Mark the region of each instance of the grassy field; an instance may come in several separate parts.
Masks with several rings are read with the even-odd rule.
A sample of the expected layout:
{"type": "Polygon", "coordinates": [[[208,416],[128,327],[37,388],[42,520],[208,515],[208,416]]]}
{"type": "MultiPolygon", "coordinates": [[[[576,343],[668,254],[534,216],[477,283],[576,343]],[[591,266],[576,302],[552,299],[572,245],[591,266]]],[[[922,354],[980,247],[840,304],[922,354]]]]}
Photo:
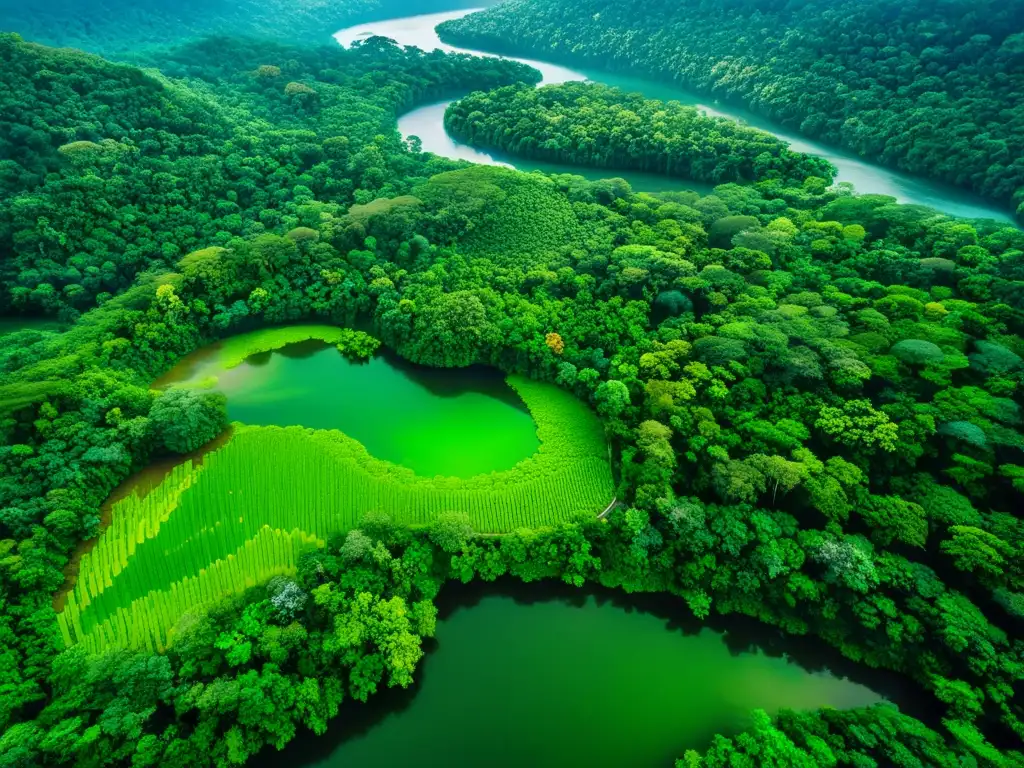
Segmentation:
{"type": "Polygon", "coordinates": [[[537,425],[539,450],[509,470],[468,478],[427,478],[371,456],[361,444],[338,431],[237,425],[231,442],[205,457],[201,468],[186,462],[145,498],[131,496],[115,506],[112,523],[93,550],[83,557],[78,580],[58,618],[66,644],[82,643],[95,652],[107,647],[164,648],[173,641],[174,627],[184,613],[278,575],[292,573],[302,551],[318,546],[331,534],[354,528],[367,511],[382,510],[400,523],[426,525],[440,513],[454,510],[468,514],[478,532],[501,533],[521,528],[539,528],[582,515],[597,515],[612,498],[613,484],[603,430],[596,416],[580,401],[552,385],[513,376],[508,380],[529,408],[537,425]]]}

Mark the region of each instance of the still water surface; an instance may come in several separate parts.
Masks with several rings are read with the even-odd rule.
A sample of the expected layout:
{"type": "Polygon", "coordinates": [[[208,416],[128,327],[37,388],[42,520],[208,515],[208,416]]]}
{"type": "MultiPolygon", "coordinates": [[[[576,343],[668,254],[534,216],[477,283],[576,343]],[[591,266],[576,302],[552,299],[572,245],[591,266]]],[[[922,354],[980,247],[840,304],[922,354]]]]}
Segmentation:
{"type": "Polygon", "coordinates": [[[236,368],[223,369],[216,344],[189,356],[153,385],[158,386],[217,378],[216,388],[227,396],[229,419],[247,424],[289,426],[296,425],[319,429],[338,429],[362,443],[373,456],[408,467],[423,476],[441,475],[463,477],[508,469],[538,450],[537,428],[525,405],[497,370],[480,367],[465,369],[441,369],[414,365],[387,351],[366,362],[350,362],[333,347],[315,340],[252,356],[236,368]]]}
{"type": "Polygon", "coordinates": [[[24,331],[61,332],[67,328],[66,324],[58,320],[50,318],[22,317],[0,317],[0,337],[24,331]]]}
{"type": "MultiPolygon", "coordinates": [[[[267,752],[265,765],[295,764],[308,768],[417,766],[430,767],[609,766],[668,765],[687,748],[703,748],[714,733],[739,731],[748,723],[751,709],[869,706],[882,698],[869,688],[820,670],[810,671],[777,653],[772,655],[713,630],[689,624],[685,632],[656,613],[634,610],[631,603],[543,584],[497,593],[473,587],[448,587],[442,595],[439,628],[411,690],[386,692],[366,705],[348,704],[325,737],[298,739],[283,755],[267,752]]],[[[235,369],[223,369],[217,344],[186,358],[154,386],[210,380],[227,395],[231,419],[253,424],[289,424],[340,429],[363,442],[374,455],[410,466],[422,474],[469,474],[506,468],[537,449],[535,426],[522,403],[497,372],[485,369],[446,371],[413,366],[388,353],[357,364],[321,342],[305,342],[251,357],[235,369]]]]}
{"type": "MultiPolygon", "coordinates": [[[[854,155],[802,137],[744,109],[709,101],[704,97],[680,87],[620,73],[571,68],[527,58],[509,57],[535,67],[543,74],[542,85],[585,80],[614,86],[652,98],[677,101],[695,106],[712,115],[735,119],[768,132],[789,143],[792,149],[824,157],[838,167],[837,181],[851,182],[858,192],[892,195],[900,202],[926,205],[950,214],[965,217],[992,218],[1009,223],[1013,221],[1008,211],[965,191],[872,164],[854,155]]],[[[452,140],[443,129],[443,113],[449,101],[411,111],[399,118],[399,129],[404,136],[416,135],[421,139],[424,149],[443,156],[468,160],[479,163],[513,165],[519,169],[581,174],[593,179],[617,175],[627,179],[639,191],[658,191],[686,188],[706,193],[710,187],[683,180],[668,179],[660,175],[585,169],[575,166],[536,163],[477,150],[452,140]]],[[[434,28],[443,21],[462,17],[479,9],[405,17],[359,25],[339,31],[334,37],[344,46],[373,35],[388,37],[403,45],[413,45],[425,50],[437,49],[486,56],[494,55],[483,51],[457,48],[440,41],[434,28]]]]}
{"type": "Polygon", "coordinates": [[[771,655],[744,640],[711,629],[679,625],[606,592],[570,596],[558,585],[537,584],[512,588],[519,597],[474,586],[446,588],[439,601],[442,613],[433,647],[417,672],[417,684],[409,691],[389,691],[365,705],[346,707],[324,737],[299,739],[284,754],[268,753],[265,765],[301,765],[306,768],[417,766],[421,768],[559,768],[577,766],[620,768],[669,765],[688,748],[704,748],[715,732],[734,732],[748,725],[751,709],[867,706],[882,699],[869,688],[823,671],[810,672],[782,655],[771,655]]]}

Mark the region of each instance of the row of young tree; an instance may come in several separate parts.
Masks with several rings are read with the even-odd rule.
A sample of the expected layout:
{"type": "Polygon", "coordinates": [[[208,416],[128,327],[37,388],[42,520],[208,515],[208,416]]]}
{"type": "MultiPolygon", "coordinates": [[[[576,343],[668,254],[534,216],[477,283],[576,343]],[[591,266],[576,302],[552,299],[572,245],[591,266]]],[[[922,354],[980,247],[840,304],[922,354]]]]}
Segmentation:
{"type": "Polygon", "coordinates": [[[794,4],[757,0],[626,0],[543,1],[519,0],[440,25],[439,32],[446,42],[508,53],[642,73],[678,83],[725,100],[741,103],[789,128],[855,152],[872,161],[954,184],[1008,204],[1024,216],[1024,110],[1019,96],[1024,92],[1024,34],[1019,25],[1024,6],[1019,0],[1009,2],[954,0],[938,4],[927,0],[894,3],[889,0],[815,0],[794,4]]]}
{"type": "MultiPolygon", "coordinates": [[[[887,709],[785,716],[683,760],[719,765],[746,753],[756,765],[800,749],[825,764],[1022,765],[1014,745],[1024,736],[1019,688],[1024,669],[1021,499],[1024,481],[1020,410],[1024,372],[1024,233],[994,223],[957,220],[879,196],[857,196],[818,177],[719,185],[713,193],[637,194],[619,179],[597,182],[487,168],[459,169],[400,144],[393,129],[347,148],[353,156],[391,146],[379,183],[361,200],[321,188],[298,207],[301,217],[242,232],[219,230],[201,248],[136,278],[131,287],[84,314],[65,334],[25,331],[0,338],[0,667],[0,753],[9,765],[207,765],[242,761],[266,744],[285,744],[299,722],[321,731],[343,694],[363,699],[380,685],[408,683],[431,623],[429,602],[444,579],[543,578],[678,595],[697,617],[738,612],[832,646],[852,660],[906,674],[943,716],[939,731],[887,709]],[[204,343],[242,330],[304,320],[349,323],[358,317],[373,321],[377,337],[412,360],[444,367],[483,363],[559,384],[595,406],[612,440],[622,502],[605,523],[582,522],[551,532],[475,539],[462,517],[447,517],[421,537],[372,519],[301,566],[298,577],[184,622],[166,655],[65,651],[49,597],[63,585],[70,552],[98,530],[100,503],[120,481],[158,455],[183,453],[216,436],[223,422],[223,403],[202,394],[171,398],[148,390],[153,377],[204,343]]],[[[204,90],[208,103],[228,109],[260,98],[219,79],[204,90]]],[[[252,145],[249,164],[270,163],[262,144],[252,145]]],[[[316,120],[296,111],[288,130],[316,120]]]]}

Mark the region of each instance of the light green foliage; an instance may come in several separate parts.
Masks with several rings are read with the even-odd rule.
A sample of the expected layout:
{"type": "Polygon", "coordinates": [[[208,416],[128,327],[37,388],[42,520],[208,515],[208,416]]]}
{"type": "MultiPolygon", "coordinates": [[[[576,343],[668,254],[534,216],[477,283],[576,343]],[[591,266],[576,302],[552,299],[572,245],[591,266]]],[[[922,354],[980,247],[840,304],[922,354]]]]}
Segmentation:
{"type": "Polygon", "coordinates": [[[415,209],[422,205],[422,201],[414,196],[410,195],[405,195],[392,198],[379,198],[365,204],[357,204],[350,207],[347,215],[354,221],[364,225],[369,224],[375,217],[388,215],[404,209],[415,209]]]}
{"type": "Polygon", "coordinates": [[[63,615],[65,642],[85,642],[92,648],[115,646],[163,648],[171,642],[171,631],[186,609],[194,609],[273,576],[292,572],[299,552],[335,534],[356,528],[365,513],[383,511],[399,524],[426,525],[439,519],[445,545],[454,547],[452,531],[509,532],[522,527],[539,528],[603,510],[614,493],[602,427],[591,411],[573,396],[550,385],[515,376],[508,380],[533,413],[541,445],[537,453],[509,470],[467,479],[418,477],[410,470],[371,457],[362,445],[339,432],[236,425],[230,443],[206,456],[200,468],[186,462],[145,499],[130,497],[115,508],[112,523],[91,553],[83,558],[80,575],[63,615]]]}
{"type": "Polygon", "coordinates": [[[379,348],[382,342],[364,332],[350,329],[343,329],[336,345],[338,349],[342,354],[351,359],[369,359],[379,348]]]}
{"type": "Polygon", "coordinates": [[[872,450],[877,448],[890,452],[895,450],[898,430],[885,414],[875,410],[867,400],[852,400],[844,403],[841,408],[827,406],[822,408],[815,425],[838,442],[845,445],[872,450]]]}
{"type": "Polygon", "coordinates": [[[233,336],[221,342],[219,354],[222,367],[229,369],[242,364],[246,358],[259,353],[273,351],[298,342],[314,339],[330,344],[341,344],[357,332],[333,326],[304,324],[273,328],[268,328],[233,336]]]}
{"type": "Polygon", "coordinates": [[[671,469],[675,464],[676,459],[670,441],[672,434],[671,429],[658,421],[650,420],[641,423],[637,432],[637,445],[646,459],[666,469],[671,469]]]}
{"type": "Polygon", "coordinates": [[[200,568],[197,559],[205,550],[184,546],[174,557],[191,560],[189,565],[180,562],[174,570],[194,573],[165,584],[159,562],[146,562],[145,556],[129,560],[121,569],[131,574],[122,578],[163,585],[122,606],[116,606],[116,596],[100,591],[94,600],[85,600],[81,606],[69,596],[67,606],[57,617],[65,644],[81,643],[93,653],[101,653],[110,648],[128,648],[162,652],[174,639],[173,629],[183,615],[201,613],[203,608],[280,575],[294,573],[301,554],[323,545],[323,541],[297,529],[288,532],[264,526],[231,553],[200,568]]]}
{"type": "Polygon", "coordinates": [[[541,174],[529,174],[494,166],[477,166],[472,168],[437,175],[426,184],[416,188],[415,195],[447,218],[473,222],[472,227],[459,242],[460,251],[475,257],[488,257],[499,263],[513,263],[522,267],[538,262],[578,239],[578,225],[570,205],[551,179],[541,174]]]}

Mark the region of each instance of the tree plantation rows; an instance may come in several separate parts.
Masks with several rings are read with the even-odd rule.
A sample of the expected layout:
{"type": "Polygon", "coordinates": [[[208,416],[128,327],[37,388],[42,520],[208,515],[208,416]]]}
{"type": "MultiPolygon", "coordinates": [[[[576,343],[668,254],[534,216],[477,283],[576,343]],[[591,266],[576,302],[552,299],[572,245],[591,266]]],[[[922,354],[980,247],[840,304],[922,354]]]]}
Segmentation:
{"type": "Polygon", "coordinates": [[[957,0],[939,4],[924,0],[896,3],[885,0],[815,0],[798,4],[745,0],[683,0],[572,1],[516,0],[440,25],[439,34],[452,44],[639,73],[682,84],[720,99],[744,104],[786,127],[852,151],[872,161],[973,190],[1018,210],[1024,203],[1024,109],[1019,95],[1024,91],[1024,34],[1020,22],[1024,8],[1019,0],[1007,2],[957,0]]]}
{"type": "MultiPolygon", "coordinates": [[[[324,730],[344,705],[414,684],[445,583],[509,579],[666,594],[701,622],[737,614],[845,657],[858,670],[883,669],[907,681],[917,706],[755,713],[747,729],[678,747],[679,766],[1024,766],[1024,520],[1024,231],[989,220],[961,220],[831,183],[828,169],[757,134],[610,90],[581,85],[527,92],[539,74],[520,64],[404,49],[374,37],[348,51],[230,38],[172,47],[148,70],[0,36],[0,307],[5,315],[49,313],[69,323],[67,331],[26,330],[0,336],[0,768],[233,766],[324,730]],[[509,471],[465,479],[429,479],[375,458],[341,432],[241,425],[198,465],[185,459],[226,432],[226,398],[210,388],[150,386],[186,355],[219,341],[224,366],[295,340],[299,324],[372,331],[372,337],[413,363],[446,368],[489,365],[505,373],[535,417],[542,449],[509,471]],[[534,124],[563,152],[585,133],[595,140],[574,162],[594,163],[599,145],[644,163],[678,138],[677,171],[726,174],[712,192],[637,193],[624,180],[521,172],[436,158],[397,133],[395,115],[421,101],[474,93],[465,119],[495,143],[534,124]],[[181,465],[144,499],[130,497],[104,518],[101,505],[127,477],[157,461],[181,465]],[[701,164],[680,147],[713,147],[701,164]]],[[[955,52],[962,29],[990,37],[956,69],[974,120],[993,122],[988,99],[1007,98],[1014,74],[988,78],[987,62],[1004,60],[1008,8],[963,9],[963,27],[923,27],[924,8],[870,2],[806,8],[806,24],[774,47],[775,64],[807,84],[794,106],[811,110],[820,73],[802,57],[807,34],[822,42],[821,66],[870,34],[877,79],[895,57],[898,88],[918,84],[927,54],[900,39],[916,29],[955,52]],[[862,12],[886,9],[886,34],[862,12]]],[[[557,30],[608,46],[621,42],[612,7],[551,5],[538,17],[532,0],[518,0],[480,18],[501,19],[508,36],[557,30]]],[[[689,48],[705,52],[755,22],[778,35],[781,6],[680,7],[715,20],[689,48]]],[[[944,159],[961,159],[956,122],[943,123],[944,159]]],[[[627,19],[677,29],[658,5],[627,19]]],[[[360,357],[373,345],[348,333],[328,338],[360,357]]],[[[643,30],[631,39],[645,51],[668,38],[643,30]]],[[[743,50],[755,57],[769,35],[747,35],[743,50]]],[[[1011,194],[998,167],[987,190],[1011,194]]],[[[644,654],[642,643],[608,652],[644,654]]]]}
{"type": "MultiPolygon", "coordinates": [[[[409,470],[371,457],[359,443],[338,432],[292,428],[235,426],[229,444],[207,455],[199,468],[186,461],[143,498],[132,493],[115,507],[112,524],[80,562],[77,579],[60,618],[65,643],[86,642],[91,650],[117,646],[163,650],[170,642],[169,635],[184,613],[277,575],[294,573],[297,551],[354,528],[366,513],[383,512],[399,523],[425,525],[451,511],[463,513],[472,530],[489,533],[509,532],[522,528],[539,529],[581,517],[593,517],[612,500],[613,486],[602,430],[593,414],[575,398],[549,385],[513,377],[512,382],[537,421],[541,450],[509,471],[470,478],[421,478],[409,470]],[[147,615],[145,631],[133,633],[128,616],[147,615]],[[178,586],[193,588],[200,597],[180,598],[178,586]],[[274,543],[268,550],[255,545],[263,541],[274,543]]],[[[331,337],[322,327],[297,326],[286,336],[295,339],[312,334],[331,337]]],[[[284,334],[271,332],[248,341],[246,348],[274,343],[284,334]]],[[[232,338],[221,352],[231,363],[232,338]]]]}
{"type": "MultiPolygon", "coordinates": [[[[94,610],[84,616],[73,597],[69,595],[66,609],[58,617],[64,642],[69,647],[79,643],[91,653],[102,654],[114,647],[163,653],[175,639],[173,632],[183,615],[200,607],[213,605],[246,588],[279,576],[292,576],[302,554],[324,545],[322,541],[296,528],[289,532],[265,526],[232,553],[207,565],[195,574],[173,582],[165,589],[148,591],[143,596],[109,611],[94,610]]],[[[195,554],[187,550],[178,556],[186,558],[195,554]]]]}

